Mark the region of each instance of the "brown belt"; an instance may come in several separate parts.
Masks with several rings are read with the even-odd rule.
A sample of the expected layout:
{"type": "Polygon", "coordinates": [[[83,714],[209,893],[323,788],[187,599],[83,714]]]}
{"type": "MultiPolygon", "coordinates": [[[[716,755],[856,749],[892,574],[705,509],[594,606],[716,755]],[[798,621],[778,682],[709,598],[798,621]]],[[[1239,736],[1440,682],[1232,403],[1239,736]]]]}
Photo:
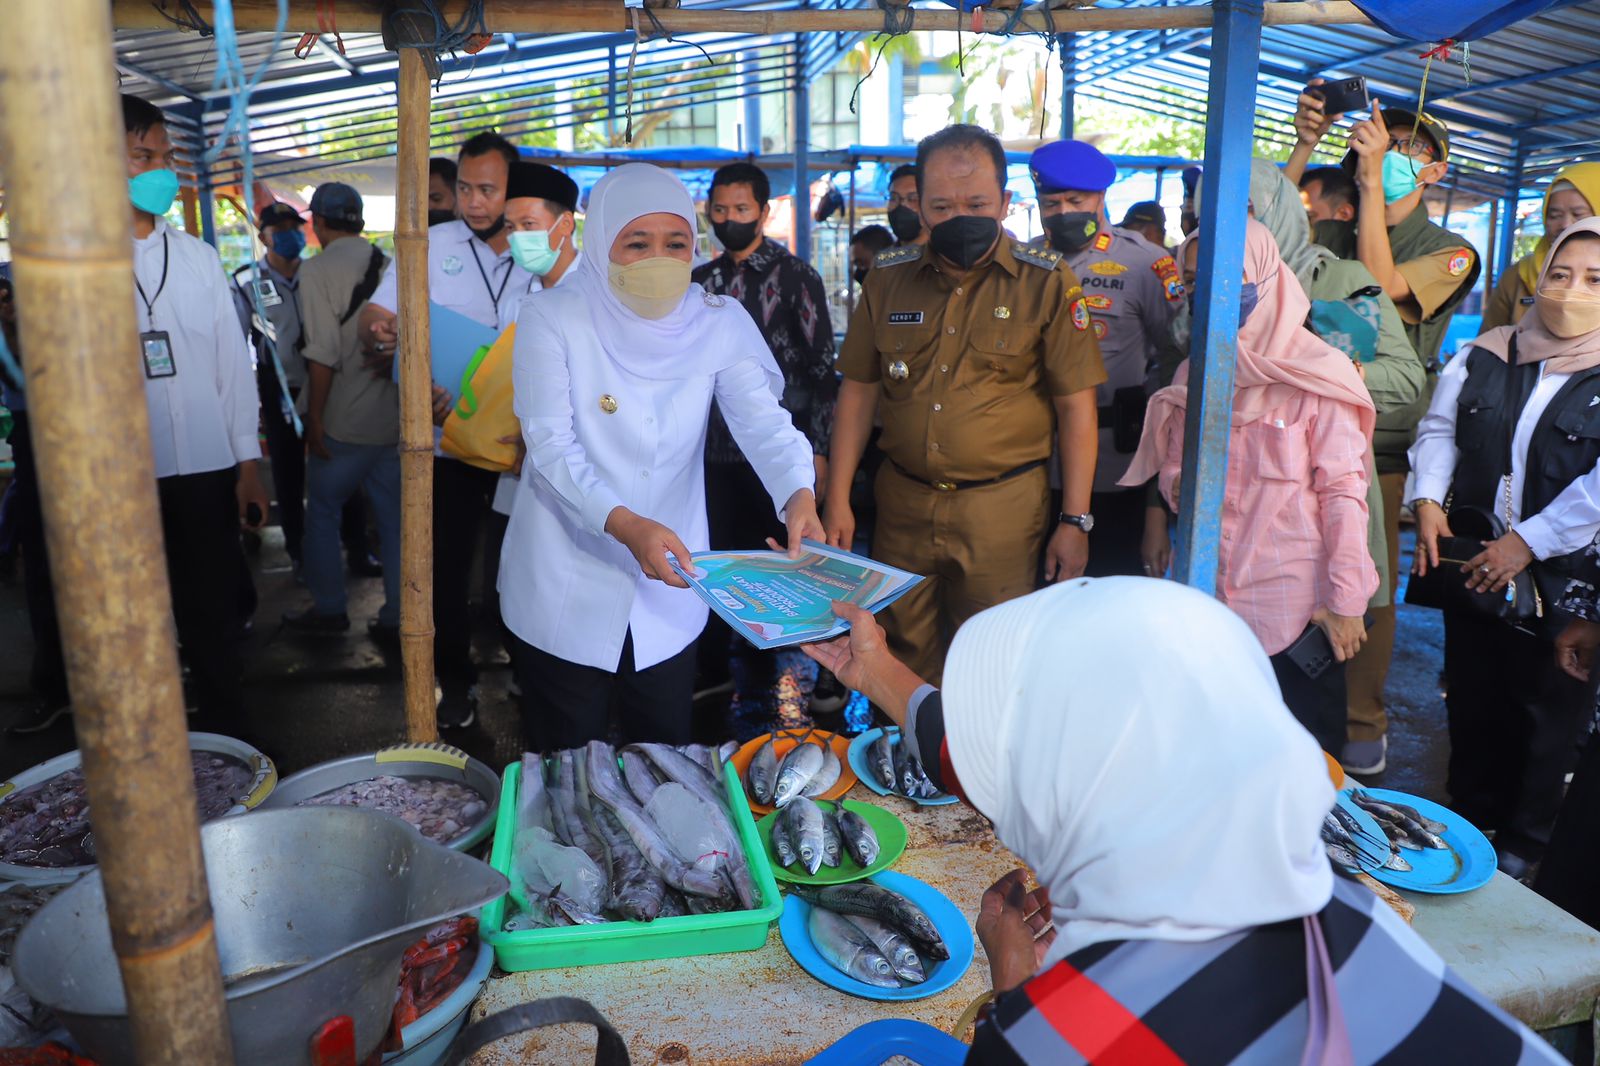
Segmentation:
{"type": "Polygon", "coordinates": [[[1045,465],[1046,460],[1040,459],[1023,464],[992,478],[962,481],[928,480],[911,473],[898,463],[891,459],[891,464],[902,475],[920,484],[942,491],[956,491],[1000,483],[1014,478],[1045,465]]]}

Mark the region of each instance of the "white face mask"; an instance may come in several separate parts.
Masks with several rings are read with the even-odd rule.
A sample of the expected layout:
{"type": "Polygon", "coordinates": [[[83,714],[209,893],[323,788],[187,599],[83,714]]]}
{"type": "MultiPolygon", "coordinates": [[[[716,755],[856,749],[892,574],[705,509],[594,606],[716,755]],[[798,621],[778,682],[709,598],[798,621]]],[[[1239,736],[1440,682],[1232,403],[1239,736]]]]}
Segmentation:
{"type": "Polygon", "coordinates": [[[691,267],[688,262],[670,257],[653,257],[625,265],[612,262],[608,263],[608,275],[611,288],[626,307],[642,318],[651,319],[663,318],[679,306],[691,282],[691,267]]]}

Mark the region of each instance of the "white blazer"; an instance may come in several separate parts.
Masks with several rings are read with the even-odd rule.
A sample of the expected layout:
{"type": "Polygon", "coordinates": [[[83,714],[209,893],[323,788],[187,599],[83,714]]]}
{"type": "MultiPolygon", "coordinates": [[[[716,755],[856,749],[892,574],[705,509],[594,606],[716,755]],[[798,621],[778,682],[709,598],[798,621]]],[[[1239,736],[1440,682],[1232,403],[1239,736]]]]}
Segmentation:
{"type": "MultiPolygon", "coordinates": [[[[620,505],[671,528],[692,553],[709,548],[703,456],[710,406],[714,396],[735,438],[759,476],[779,514],[795,491],[815,488],[812,449],[772,391],[764,364],[772,357],[763,349],[713,375],[669,380],[647,379],[629,373],[610,358],[593,330],[581,288],[564,286],[525,297],[520,308],[514,347],[515,408],[528,450],[502,552],[498,585],[504,622],[522,641],[569,662],[617,671],[624,640],[631,628],[636,668],[645,669],[681,653],[703,630],[709,611],[696,594],[644,577],[630,551],[603,530],[610,512],[620,505]]],[[[737,302],[727,301],[716,313],[747,315],[737,302]]]]}

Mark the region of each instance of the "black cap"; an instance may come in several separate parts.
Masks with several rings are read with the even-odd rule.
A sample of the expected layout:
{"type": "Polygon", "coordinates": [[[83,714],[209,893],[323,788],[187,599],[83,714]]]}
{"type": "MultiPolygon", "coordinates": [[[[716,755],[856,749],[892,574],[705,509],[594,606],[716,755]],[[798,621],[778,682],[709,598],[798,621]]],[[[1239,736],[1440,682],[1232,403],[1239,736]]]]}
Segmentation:
{"type": "Polygon", "coordinates": [[[1160,204],[1154,201],[1137,202],[1129,208],[1123,220],[1123,225],[1136,224],[1153,224],[1164,225],[1166,221],[1164,210],[1160,204]]]}
{"type": "Polygon", "coordinates": [[[269,226],[287,223],[295,225],[303,225],[304,221],[299,212],[290,204],[275,201],[262,208],[257,219],[257,228],[263,230],[269,226]]]}
{"type": "Polygon", "coordinates": [[[579,197],[578,185],[571,178],[556,168],[540,163],[521,161],[511,168],[506,193],[506,200],[521,198],[540,198],[559,205],[569,211],[576,211],[579,197]]]}
{"type": "Polygon", "coordinates": [[[1415,112],[1396,108],[1384,108],[1382,114],[1386,125],[1392,133],[1402,130],[1415,129],[1418,134],[1426,136],[1434,148],[1437,159],[1448,160],[1450,148],[1450,138],[1448,130],[1444,123],[1424,112],[1420,117],[1415,112]]]}
{"type": "Polygon", "coordinates": [[[360,226],[364,225],[362,197],[354,188],[346,184],[335,182],[329,182],[317,187],[312,196],[310,204],[311,213],[333,221],[360,226]]]}

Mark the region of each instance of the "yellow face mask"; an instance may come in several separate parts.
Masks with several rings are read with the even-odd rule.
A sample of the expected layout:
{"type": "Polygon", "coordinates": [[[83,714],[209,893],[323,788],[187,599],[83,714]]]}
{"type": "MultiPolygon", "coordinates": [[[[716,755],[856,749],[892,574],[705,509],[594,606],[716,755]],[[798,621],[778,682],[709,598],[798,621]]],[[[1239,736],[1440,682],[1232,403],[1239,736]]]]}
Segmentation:
{"type": "Polygon", "coordinates": [[[1551,334],[1562,339],[1579,337],[1600,330],[1600,294],[1578,289],[1543,289],[1536,294],[1537,307],[1541,321],[1551,334]]]}
{"type": "Polygon", "coordinates": [[[609,262],[608,275],[611,287],[623,304],[641,318],[660,319],[675,310],[681,302],[691,282],[691,265],[687,262],[669,257],[653,257],[625,265],[609,262]]]}

